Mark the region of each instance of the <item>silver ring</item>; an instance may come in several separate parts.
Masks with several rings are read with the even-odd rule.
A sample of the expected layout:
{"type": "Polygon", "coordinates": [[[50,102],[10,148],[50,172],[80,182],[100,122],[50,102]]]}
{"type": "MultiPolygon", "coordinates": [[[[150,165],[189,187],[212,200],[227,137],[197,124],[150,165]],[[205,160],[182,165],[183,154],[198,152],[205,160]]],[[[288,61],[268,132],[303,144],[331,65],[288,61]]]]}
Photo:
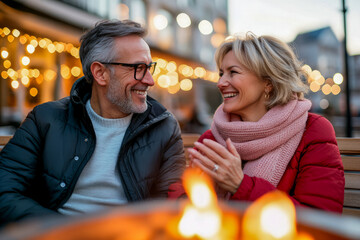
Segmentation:
{"type": "Polygon", "coordinates": [[[214,165],[213,171],[215,172],[219,169],[219,165],[215,164],[214,165]]]}

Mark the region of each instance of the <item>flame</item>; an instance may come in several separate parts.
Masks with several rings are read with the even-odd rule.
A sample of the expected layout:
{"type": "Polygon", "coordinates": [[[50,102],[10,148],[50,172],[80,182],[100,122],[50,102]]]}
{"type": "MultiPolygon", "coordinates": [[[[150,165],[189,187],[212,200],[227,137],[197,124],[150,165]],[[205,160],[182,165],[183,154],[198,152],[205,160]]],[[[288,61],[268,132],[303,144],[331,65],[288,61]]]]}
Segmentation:
{"type": "Polygon", "coordinates": [[[179,231],[182,236],[187,238],[196,237],[196,236],[202,239],[206,239],[213,238],[218,235],[221,229],[222,221],[222,215],[221,211],[217,205],[217,198],[210,179],[205,175],[200,173],[194,169],[187,169],[184,174],[183,179],[183,185],[190,200],[190,203],[185,206],[184,211],[179,223],[178,228],[179,231]]]}
{"type": "Polygon", "coordinates": [[[243,224],[243,239],[256,240],[272,240],[279,239],[283,240],[292,239],[296,239],[297,234],[296,227],[296,212],[294,204],[286,194],[280,191],[273,191],[263,196],[253,203],[247,210],[244,215],[243,224]]]}
{"type": "Polygon", "coordinates": [[[184,173],[183,178],[183,185],[186,192],[190,199],[191,203],[195,205],[197,208],[204,209],[215,207],[217,206],[217,197],[214,189],[212,186],[212,182],[208,176],[204,174],[202,174],[196,169],[192,169],[188,168],[184,173]]]}

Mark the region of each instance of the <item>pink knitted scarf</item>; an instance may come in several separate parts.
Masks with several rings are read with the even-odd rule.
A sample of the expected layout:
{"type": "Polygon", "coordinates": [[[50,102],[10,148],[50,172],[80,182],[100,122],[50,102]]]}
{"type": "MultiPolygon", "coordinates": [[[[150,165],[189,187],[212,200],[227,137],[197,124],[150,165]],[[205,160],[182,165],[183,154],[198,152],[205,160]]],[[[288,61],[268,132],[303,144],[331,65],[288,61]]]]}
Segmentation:
{"type": "Polygon", "coordinates": [[[244,167],[243,172],[249,176],[255,176],[266,180],[276,187],[285,171],[288,164],[295,152],[304,132],[308,115],[308,111],[312,103],[308,100],[291,100],[287,105],[273,107],[257,122],[230,121],[230,114],[223,112],[223,103],[219,106],[214,115],[211,130],[216,140],[225,147],[226,145],[225,141],[228,137],[233,142],[242,160],[247,162],[244,167]]]}

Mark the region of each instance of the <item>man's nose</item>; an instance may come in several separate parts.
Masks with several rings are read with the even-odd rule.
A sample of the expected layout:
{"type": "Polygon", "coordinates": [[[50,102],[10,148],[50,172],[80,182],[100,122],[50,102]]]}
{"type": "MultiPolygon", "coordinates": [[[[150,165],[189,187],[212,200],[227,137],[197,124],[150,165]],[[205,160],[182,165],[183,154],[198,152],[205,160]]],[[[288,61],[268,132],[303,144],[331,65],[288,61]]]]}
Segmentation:
{"type": "Polygon", "coordinates": [[[147,70],[144,77],[141,81],[141,82],[150,86],[153,86],[155,83],[152,75],[149,70],[147,70]]]}

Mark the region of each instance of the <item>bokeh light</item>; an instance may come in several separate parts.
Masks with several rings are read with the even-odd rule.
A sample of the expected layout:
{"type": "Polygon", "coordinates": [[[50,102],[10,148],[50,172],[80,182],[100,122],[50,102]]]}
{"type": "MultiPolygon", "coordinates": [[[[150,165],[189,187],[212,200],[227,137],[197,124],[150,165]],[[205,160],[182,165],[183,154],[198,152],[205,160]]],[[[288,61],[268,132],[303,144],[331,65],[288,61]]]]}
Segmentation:
{"type": "Polygon", "coordinates": [[[322,99],[321,101],[320,99],[320,104],[319,104],[321,109],[327,109],[329,106],[329,101],[326,99],[322,99]]]}
{"type": "Polygon", "coordinates": [[[193,85],[191,80],[189,79],[183,79],[182,81],[181,79],[180,86],[181,90],[186,91],[187,91],[191,90],[193,85]]]}
{"type": "Polygon", "coordinates": [[[21,59],[21,61],[22,65],[26,66],[29,65],[30,61],[30,58],[26,56],[23,56],[21,59]]]}
{"type": "Polygon", "coordinates": [[[189,16],[185,13],[180,13],[176,18],[178,25],[182,28],[186,28],[190,26],[191,24],[191,20],[189,16]]]}
{"type": "Polygon", "coordinates": [[[329,95],[331,92],[331,86],[329,84],[325,84],[324,86],[323,84],[322,91],[325,95],[329,95]]]}
{"type": "Polygon", "coordinates": [[[37,96],[38,92],[38,89],[34,87],[29,90],[29,94],[33,97],[37,96]]]}
{"type": "Polygon", "coordinates": [[[20,85],[18,81],[14,80],[11,82],[11,84],[12,88],[17,89],[19,86],[20,85]]]}
{"type": "Polygon", "coordinates": [[[343,81],[344,80],[342,74],[340,73],[336,73],[335,75],[334,73],[333,79],[336,84],[340,85],[343,81]]]}
{"type": "Polygon", "coordinates": [[[4,47],[1,51],[1,56],[4,60],[5,59],[9,56],[9,53],[4,47]]]}
{"type": "Polygon", "coordinates": [[[340,86],[335,84],[335,85],[332,86],[331,89],[332,94],[337,95],[341,92],[341,90],[340,86]]]}
{"type": "Polygon", "coordinates": [[[163,15],[159,14],[155,16],[153,20],[154,25],[157,30],[161,30],[165,29],[168,25],[168,21],[166,17],[163,15]]]}
{"type": "Polygon", "coordinates": [[[208,35],[212,33],[213,32],[213,28],[211,23],[210,22],[206,20],[202,20],[199,24],[198,27],[200,32],[204,35],[208,35]]]}

